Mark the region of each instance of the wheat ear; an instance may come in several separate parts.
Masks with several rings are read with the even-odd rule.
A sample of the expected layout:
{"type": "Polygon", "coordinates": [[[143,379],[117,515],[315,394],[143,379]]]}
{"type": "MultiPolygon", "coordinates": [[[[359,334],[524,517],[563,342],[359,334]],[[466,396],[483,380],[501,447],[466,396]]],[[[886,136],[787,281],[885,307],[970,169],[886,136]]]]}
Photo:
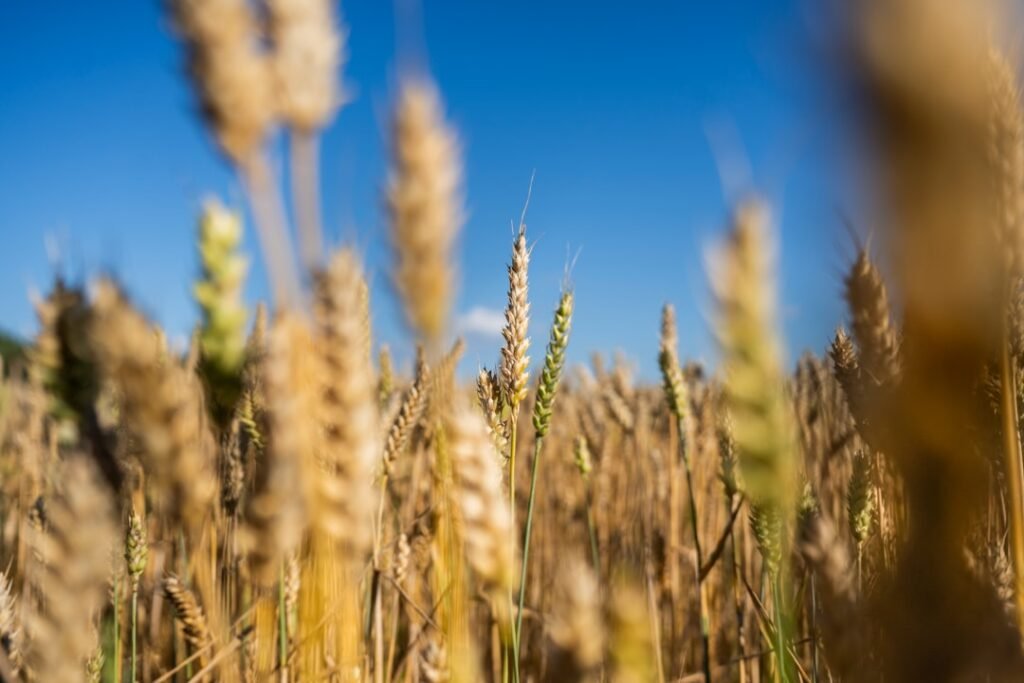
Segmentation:
{"type": "Polygon", "coordinates": [[[32,540],[35,558],[27,576],[38,601],[26,616],[25,626],[29,644],[25,664],[38,680],[74,683],[85,680],[87,659],[94,653],[95,642],[92,636],[95,615],[103,603],[109,570],[110,553],[116,537],[112,505],[92,463],[80,455],[72,455],[61,467],[58,492],[46,507],[47,529],[34,532],[32,540]]]}
{"type": "Polygon", "coordinates": [[[327,268],[317,278],[315,314],[319,339],[317,349],[321,366],[320,414],[323,421],[323,462],[327,470],[319,479],[319,508],[313,520],[333,539],[346,549],[353,559],[361,556],[370,546],[373,511],[371,480],[379,446],[376,387],[372,371],[365,354],[362,308],[360,300],[361,267],[355,253],[349,249],[342,249],[332,257],[327,268]]]}
{"type": "Polygon", "coordinates": [[[395,262],[392,279],[403,300],[407,321],[424,339],[435,345],[440,342],[449,317],[454,283],[452,252],[463,217],[460,197],[461,169],[456,138],[443,122],[438,94],[433,86],[422,82],[407,82],[400,93],[393,128],[393,165],[389,182],[388,200],[391,222],[391,238],[395,262]]]}
{"type": "Polygon", "coordinates": [[[161,509],[184,522],[189,533],[197,532],[200,522],[211,512],[215,489],[212,463],[208,457],[211,437],[203,428],[194,384],[184,369],[168,359],[151,326],[127,301],[119,290],[110,280],[96,282],[90,331],[91,344],[103,373],[121,392],[124,423],[140,441],[143,464],[156,491],[161,509]]]}

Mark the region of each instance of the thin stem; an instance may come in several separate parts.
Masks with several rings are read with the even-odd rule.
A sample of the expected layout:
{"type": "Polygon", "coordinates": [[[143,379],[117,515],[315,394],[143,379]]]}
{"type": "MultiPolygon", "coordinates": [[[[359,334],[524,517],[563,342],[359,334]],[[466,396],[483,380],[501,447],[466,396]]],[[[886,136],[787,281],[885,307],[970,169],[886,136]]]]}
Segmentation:
{"type": "MultiPolygon", "coordinates": [[[[519,664],[518,660],[519,646],[518,638],[515,628],[511,628],[511,633],[506,633],[506,638],[509,643],[505,650],[505,659],[508,660],[508,669],[507,673],[511,675],[510,680],[514,683],[519,683],[519,664]]],[[[510,614],[515,606],[512,595],[510,590],[508,597],[508,607],[510,614]]],[[[507,625],[502,630],[508,629],[507,625]]]]}
{"type": "Polygon", "coordinates": [[[863,594],[863,556],[861,544],[857,544],[856,564],[857,582],[857,588],[859,596],[863,594]]]}
{"type": "MultiPolygon", "coordinates": [[[[510,514],[511,524],[511,536],[509,541],[514,551],[516,540],[516,483],[515,470],[517,445],[518,419],[518,406],[511,410],[510,419],[509,464],[508,477],[510,514]]],[[[511,635],[511,654],[515,659],[510,668],[514,683],[519,683],[519,664],[518,660],[519,646],[517,629],[513,629],[511,635]]],[[[513,603],[511,591],[509,597],[510,607],[513,603]]]]}
{"type": "Polygon", "coordinates": [[[585,477],[586,492],[585,496],[586,516],[592,561],[596,579],[600,582],[601,569],[596,528],[593,517],[592,508],[592,489],[590,484],[589,477],[585,477]]]}
{"type": "MultiPolygon", "coordinates": [[[[384,677],[384,671],[383,618],[381,612],[381,598],[382,584],[379,580],[372,583],[373,591],[371,602],[374,651],[374,677],[375,683],[383,683],[384,677]]],[[[375,529],[373,560],[375,572],[379,572],[380,554],[383,543],[383,524],[384,502],[387,491],[388,476],[383,474],[381,479],[377,518],[375,529]]]]}
{"type": "Polygon", "coordinates": [[[776,641],[774,651],[777,663],[777,675],[781,683],[790,683],[790,680],[786,650],[786,638],[785,634],[786,626],[782,601],[781,578],[779,572],[775,572],[771,577],[772,598],[774,613],[776,641]]]}
{"type": "Polygon", "coordinates": [[[401,598],[400,594],[396,591],[393,597],[392,606],[392,621],[391,625],[388,649],[387,661],[385,669],[386,675],[386,680],[390,683],[394,669],[395,658],[399,626],[400,614],[400,604],[401,598]]]}
{"type": "Polygon", "coordinates": [[[378,581],[373,608],[374,608],[374,679],[375,683],[383,683],[384,679],[384,655],[383,632],[383,617],[381,608],[382,588],[382,582],[378,581]]]}
{"type": "Polygon", "coordinates": [[[260,156],[242,174],[257,230],[261,251],[270,281],[275,303],[279,305],[298,307],[300,300],[301,285],[295,266],[294,256],[279,188],[273,177],[267,160],[260,156]]]}
{"type": "Polygon", "coordinates": [[[658,601],[655,595],[653,576],[653,570],[648,556],[645,560],[645,572],[646,578],[645,585],[648,604],[647,609],[650,630],[653,637],[653,647],[658,683],[665,683],[664,665],[662,652],[661,631],[658,618],[658,601]]]}
{"type": "MultiPolygon", "coordinates": [[[[744,625],[744,612],[740,588],[740,577],[741,573],[739,548],[736,543],[737,537],[734,532],[730,539],[730,543],[732,552],[733,596],[736,619],[736,625],[739,662],[739,683],[746,683],[746,672],[745,660],[746,654],[745,650],[746,646],[743,629],[744,625]]],[[[731,499],[728,504],[732,505],[731,499]]]]}
{"type": "Polygon", "coordinates": [[[117,683],[121,683],[121,678],[122,658],[120,637],[120,620],[121,616],[120,603],[120,588],[122,584],[122,579],[119,579],[114,582],[113,607],[114,675],[114,679],[117,683]]]}
{"type": "Polygon", "coordinates": [[[531,470],[531,481],[529,493],[526,522],[523,543],[520,577],[520,585],[514,642],[516,646],[516,665],[518,669],[519,649],[522,635],[521,631],[527,581],[528,564],[532,525],[540,458],[544,438],[538,436],[535,441],[534,454],[531,470]]]}
{"type": "Polygon", "coordinates": [[[710,625],[707,611],[704,581],[701,577],[701,569],[704,565],[704,559],[699,534],[698,512],[695,495],[695,490],[689,456],[687,449],[683,420],[680,416],[678,423],[680,449],[686,480],[689,504],[691,531],[694,541],[696,560],[696,578],[698,593],[698,613],[701,629],[703,669],[705,681],[711,683],[710,640],[710,625]]]}
{"type": "Polygon", "coordinates": [[[1005,333],[1002,340],[1001,389],[1004,446],[1005,472],[1009,487],[1010,508],[1009,513],[1010,538],[1016,591],[1017,608],[1016,613],[1019,627],[1024,631],[1024,476],[1018,430],[1018,414],[1015,360],[1009,350],[1009,344],[1005,333]]]}
{"type": "Polygon", "coordinates": [[[137,683],[137,618],[138,596],[138,591],[137,587],[133,587],[132,594],[131,619],[131,650],[130,661],[131,683],[137,683]]]}
{"type": "Polygon", "coordinates": [[[287,665],[288,651],[287,610],[285,579],[285,566],[283,560],[279,567],[278,614],[279,646],[279,670],[284,671],[287,665]]]}
{"type": "Polygon", "coordinates": [[[817,601],[815,575],[812,572],[809,578],[810,584],[811,611],[810,620],[812,655],[812,683],[818,683],[819,677],[819,658],[817,634],[817,601]]]}
{"type": "Polygon", "coordinates": [[[317,267],[321,256],[323,241],[320,214],[318,163],[319,150],[318,137],[315,133],[293,131],[290,138],[291,164],[291,187],[298,230],[300,256],[308,271],[313,272],[317,267]]]}

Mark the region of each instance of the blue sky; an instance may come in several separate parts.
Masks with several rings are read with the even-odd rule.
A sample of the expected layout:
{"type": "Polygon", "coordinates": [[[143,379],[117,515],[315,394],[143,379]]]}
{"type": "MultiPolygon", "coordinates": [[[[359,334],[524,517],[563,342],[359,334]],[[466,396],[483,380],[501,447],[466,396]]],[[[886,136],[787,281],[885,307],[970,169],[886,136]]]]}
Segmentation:
{"type": "MultiPolygon", "coordinates": [[[[459,313],[503,308],[513,220],[518,219],[532,172],[537,174],[526,224],[534,247],[531,274],[533,357],[540,358],[568,256],[580,253],[571,277],[578,297],[569,361],[585,361],[593,351],[622,350],[648,378],[655,373],[659,308],[667,300],[678,307],[682,354],[715,362],[705,264],[706,249],[721,235],[738,175],[723,184],[715,157],[746,161],[756,184],[774,203],[781,243],[782,315],[791,360],[804,348],[822,349],[842,315],[840,275],[853,250],[839,225],[843,203],[834,161],[837,146],[813,15],[798,0],[697,0],[685,2],[424,1],[415,13],[409,0],[359,0],[341,6],[350,33],[344,77],[354,97],[324,138],[322,159],[326,230],[333,243],[353,242],[364,252],[372,278],[375,332],[404,355],[409,346],[387,281],[388,256],[382,193],[386,172],[389,111],[401,67],[428,68],[439,84],[450,120],[460,133],[465,156],[468,219],[461,241],[459,313]]],[[[194,115],[193,98],[181,71],[181,53],[156,0],[0,2],[0,327],[28,336],[36,327],[27,292],[48,287],[55,255],[72,278],[111,270],[123,280],[145,311],[182,339],[197,319],[189,288],[196,270],[195,217],[203,197],[213,194],[241,206],[241,190],[194,115]]],[[[465,368],[496,360],[498,339],[471,333],[465,368]]],[[[254,237],[246,237],[253,264],[249,297],[262,297],[266,290],[254,237]]]]}

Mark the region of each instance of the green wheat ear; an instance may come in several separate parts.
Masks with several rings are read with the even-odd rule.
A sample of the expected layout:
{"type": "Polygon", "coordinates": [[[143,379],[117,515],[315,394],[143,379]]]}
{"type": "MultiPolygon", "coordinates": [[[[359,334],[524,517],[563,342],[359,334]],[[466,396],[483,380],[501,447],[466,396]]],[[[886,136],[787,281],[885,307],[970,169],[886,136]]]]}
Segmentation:
{"type": "Polygon", "coordinates": [[[731,433],[746,494],[753,505],[776,508],[783,515],[789,516],[797,504],[795,468],[789,411],[784,399],[782,345],[776,330],[776,293],[767,209],[755,200],[741,205],[736,213],[731,237],[715,265],[713,283],[719,306],[717,333],[723,357],[725,399],[731,421],[731,433]]]}
{"type": "Polygon", "coordinates": [[[564,291],[555,314],[536,400],[533,415],[533,423],[537,437],[544,437],[549,430],[553,404],[560,376],[563,368],[570,329],[573,306],[573,295],[571,291],[564,291]]]}
{"type": "Polygon", "coordinates": [[[751,504],[749,517],[750,523],[758,550],[762,557],[766,569],[770,577],[779,577],[783,556],[783,537],[784,525],[782,516],[778,508],[770,505],[757,505],[751,504]]]}
{"type": "Polygon", "coordinates": [[[129,512],[128,525],[125,542],[125,559],[132,590],[137,590],[148,560],[148,542],[145,527],[141,518],[133,507],[129,512]]]}
{"type": "Polygon", "coordinates": [[[194,288],[194,295],[203,315],[200,333],[200,369],[207,392],[211,412],[216,423],[223,427],[230,418],[241,391],[241,372],[246,358],[246,342],[245,327],[247,312],[242,303],[242,290],[248,267],[247,259],[239,253],[242,231],[241,218],[214,200],[205,204],[199,226],[199,249],[201,261],[201,276],[194,288]]]}
{"type": "Polygon", "coordinates": [[[870,534],[874,515],[874,502],[871,496],[870,487],[870,464],[867,455],[859,451],[853,458],[853,469],[847,493],[847,508],[851,533],[858,547],[862,546],[870,534]]]}

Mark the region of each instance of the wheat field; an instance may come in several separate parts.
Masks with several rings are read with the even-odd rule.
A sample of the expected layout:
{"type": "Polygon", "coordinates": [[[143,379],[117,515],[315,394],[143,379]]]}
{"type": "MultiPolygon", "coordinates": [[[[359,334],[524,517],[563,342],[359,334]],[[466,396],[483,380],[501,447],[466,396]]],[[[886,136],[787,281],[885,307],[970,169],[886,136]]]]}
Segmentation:
{"type": "Polygon", "coordinates": [[[680,358],[675,306],[667,304],[648,332],[661,383],[639,382],[625,359],[596,355],[588,366],[567,367],[576,292],[567,277],[554,311],[531,308],[531,233],[521,224],[509,244],[507,305],[495,363],[470,379],[455,372],[465,345],[453,335],[457,243],[464,216],[462,150],[438,89],[425,75],[400,79],[390,120],[385,205],[392,252],[391,280],[418,352],[406,377],[370,328],[371,292],[357,247],[325,247],[319,191],[318,142],[347,98],[341,85],[348,29],[330,0],[168,0],[167,6],[204,125],[245,189],[246,213],[209,200],[196,220],[201,270],[191,288],[201,317],[184,355],[131,303],[131,284],[106,275],[72,283],[59,277],[36,303],[39,333],[25,348],[4,355],[0,406],[0,680],[42,682],[475,682],[606,681],[624,683],[1024,680],[1024,470],[1019,407],[1024,395],[1024,115],[1012,50],[999,41],[1000,7],[980,2],[861,0],[846,3],[846,42],[838,75],[859,98],[859,129],[872,153],[864,182],[878,206],[876,227],[860,236],[843,281],[847,309],[828,348],[791,360],[780,332],[775,227],[770,204],[754,191],[737,201],[707,265],[720,363],[711,368],[680,358]],[[243,230],[257,233],[272,299],[252,305],[242,295],[254,258],[241,250],[243,230]],[[266,150],[272,128],[287,136],[291,184],[282,183],[266,150]],[[530,339],[530,320],[550,328],[547,339],[530,339]]]}

